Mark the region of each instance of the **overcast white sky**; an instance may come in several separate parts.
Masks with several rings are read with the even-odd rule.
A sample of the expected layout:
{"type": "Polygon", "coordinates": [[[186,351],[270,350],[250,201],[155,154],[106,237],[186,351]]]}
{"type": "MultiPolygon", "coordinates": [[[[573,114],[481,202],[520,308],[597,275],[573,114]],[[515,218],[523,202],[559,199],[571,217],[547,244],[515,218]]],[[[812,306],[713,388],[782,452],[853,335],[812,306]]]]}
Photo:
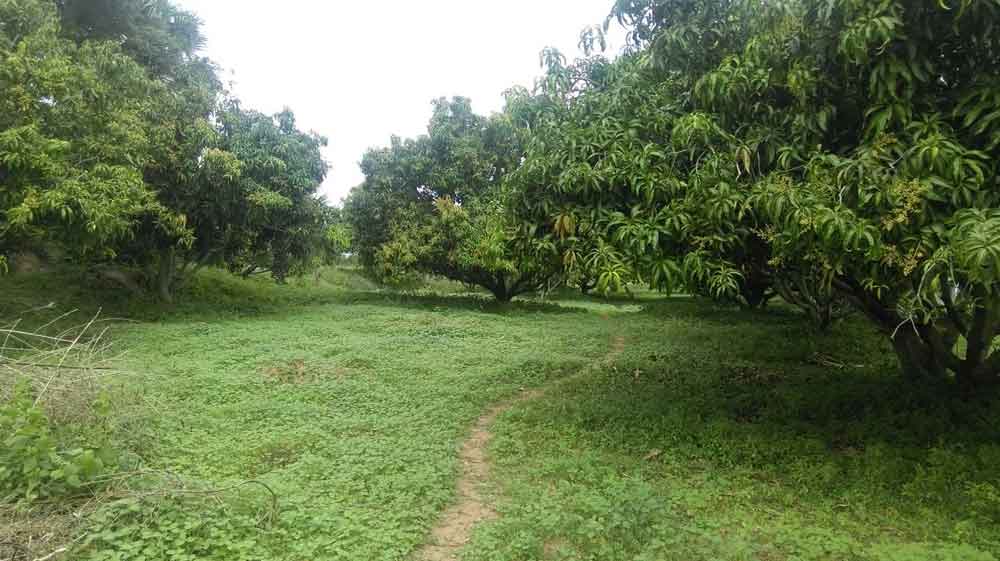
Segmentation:
{"type": "Polygon", "coordinates": [[[177,0],[180,5],[196,12],[205,21],[206,53],[225,69],[224,79],[233,80],[235,93],[251,107],[273,114],[287,105],[295,111],[300,128],[322,133],[331,143],[324,154],[332,168],[322,190],[331,202],[337,202],[362,179],[357,163],[367,147],[387,144],[391,135],[414,136],[424,132],[434,97],[461,95],[471,98],[475,111],[485,114],[502,109],[502,92],[516,83],[529,88],[540,71],[538,54],[546,45],[558,48],[571,59],[576,56],[579,33],[585,26],[603,22],[614,0],[263,0],[177,0]]]}

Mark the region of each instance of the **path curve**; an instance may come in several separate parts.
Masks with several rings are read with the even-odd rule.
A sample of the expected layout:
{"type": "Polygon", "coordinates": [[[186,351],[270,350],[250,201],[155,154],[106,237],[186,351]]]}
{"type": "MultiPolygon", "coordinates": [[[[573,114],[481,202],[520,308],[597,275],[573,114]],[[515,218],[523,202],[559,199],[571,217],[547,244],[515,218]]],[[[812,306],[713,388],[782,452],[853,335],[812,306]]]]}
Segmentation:
{"type": "Polygon", "coordinates": [[[523,391],[515,397],[490,407],[474,424],[470,434],[462,444],[459,456],[463,468],[456,488],[457,501],[445,511],[431,532],[431,541],[416,551],[415,559],[419,561],[455,561],[459,552],[470,540],[473,529],[480,523],[498,517],[495,508],[484,500],[481,488],[489,480],[490,467],[486,457],[486,450],[493,437],[492,428],[498,416],[518,404],[541,397],[556,385],[586,376],[598,368],[609,365],[624,351],[625,338],[619,335],[612,338],[610,351],[575,374],[555,381],[542,388],[523,391]]]}

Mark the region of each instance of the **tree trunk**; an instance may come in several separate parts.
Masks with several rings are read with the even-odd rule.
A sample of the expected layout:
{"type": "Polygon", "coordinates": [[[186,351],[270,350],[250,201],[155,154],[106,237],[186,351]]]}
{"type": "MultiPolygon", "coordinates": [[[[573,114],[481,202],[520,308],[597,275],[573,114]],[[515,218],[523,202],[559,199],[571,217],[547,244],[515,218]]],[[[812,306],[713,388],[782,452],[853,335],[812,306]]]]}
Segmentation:
{"type": "Polygon", "coordinates": [[[835,286],[860,310],[885,333],[889,334],[901,368],[905,374],[914,379],[947,379],[951,372],[959,385],[970,394],[984,387],[1000,384],[1000,352],[991,352],[1000,314],[1000,303],[986,292],[979,294],[979,301],[974,310],[971,323],[964,321],[952,307],[949,293],[942,298],[948,308],[950,319],[940,318],[932,323],[915,323],[900,316],[892,302],[884,302],[849,279],[835,279],[835,286]],[[954,348],[960,337],[964,337],[968,343],[964,359],[955,353],[954,348]]]}
{"type": "Polygon", "coordinates": [[[513,295],[507,288],[505,284],[502,282],[491,288],[491,291],[498,303],[508,303],[512,301],[513,295]]]}
{"type": "Polygon", "coordinates": [[[947,374],[947,367],[942,359],[927,342],[916,333],[912,325],[902,325],[891,339],[896,354],[902,371],[908,377],[915,380],[925,380],[944,379],[947,374]]]}
{"type": "Polygon", "coordinates": [[[968,387],[976,389],[986,387],[995,387],[1000,386],[1000,352],[997,352],[981,363],[964,378],[959,380],[968,387]]]}
{"type": "Polygon", "coordinates": [[[745,307],[751,309],[761,309],[765,308],[769,300],[775,296],[773,289],[773,281],[770,274],[766,270],[761,270],[751,266],[744,270],[744,276],[739,288],[740,290],[741,303],[745,307]]]}
{"type": "Polygon", "coordinates": [[[761,309],[765,308],[769,300],[773,297],[773,293],[769,291],[769,285],[746,283],[741,288],[741,294],[744,306],[749,309],[761,309]]]}
{"type": "Polygon", "coordinates": [[[497,275],[488,288],[494,296],[497,302],[502,303],[509,303],[512,299],[514,295],[513,291],[509,285],[505,276],[503,275],[497,275]]]}
{"type": "Polygon", "coordinates": [[[826,332],[839,319],[844,315],[841,302],[835,294],[821,287],[817,281],[806,276],[792,272],[780,276],[776,276],[774,280],[774,287],[776,291],[786,302],[803,310],[812,321],[815,327],[821,332],[826,332]]]}
{"type": "Polygon", "coordinates": [[[1000,384],[1000,351],[991,353],[1000,318],[1000,303],[985,290],[976,291],[977,303],[974,307],[966,335],[967,344],[966,355],[957,368],[956,376],[961,384],[966,387],[975,387],[1000,384]]]}
{"type": "Polygon", "coordinates": [[[175,248],[171,247],[161,251],[159,267],[157,277],[157,292],[161,300],[168,303],[173,303],[173,288],[176,272],[176,259],[175,248]]]}
{"type": "Polygon", "coordinates": [[[813,318],[814,324],[819,332],[824,333],[828,332],[834,321],[834,317],[831,304],[819,307],[819,308],[813,318]]]}
{"type": "Polygon", "coordinates": [[[951,373],[958,384],[966,393],[973,394],[985,387],[1000,384],[1000,353],[989,353],[994,335],[988,319],[988,309],[985,322],[977,309],[974,319],[964,334],[948,325],[903,323],[891,338],[903,372],[915,378],[946,379],[951,373]],[[968,344],[964,359],[953,350],[960,336],[964,336],[968,344]]]}

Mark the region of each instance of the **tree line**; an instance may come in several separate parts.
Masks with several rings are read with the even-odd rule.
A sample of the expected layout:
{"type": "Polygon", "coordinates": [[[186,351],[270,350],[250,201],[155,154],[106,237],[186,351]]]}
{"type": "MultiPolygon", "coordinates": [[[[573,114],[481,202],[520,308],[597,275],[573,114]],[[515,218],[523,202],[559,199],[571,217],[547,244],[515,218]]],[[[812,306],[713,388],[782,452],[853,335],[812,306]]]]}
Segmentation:
{"type": "Polygon", "coordinates": [[[328,169],[319,152],[326,139],[298,129],[291,110],[271,116],[245,107],[223,84],[216,65],[198,53],[204,42],[199,18],[166,0],[0,0],[0,235],[0,257],[28,249],[60,251],[72,261],[132,289],[154,289],[167,301],[189,275],[206,265],[222,266],[245,275],[267,271],[280,281],[310,263],[336,217],[316,193],[328,169]]]}
{"type": "Polygon", "coordinates": [[[439,274],[490,289],[499,300],[562,283],[608,292],[639,283],[664,292],[682,291],[760,309],[777,296],[803,309],[823,328],[849,310],[859,311],[891,340],[904,371],[919,379],[953,378],[970,389],[1000,382],[1000,353],[995,342],[1000,323],[1000,69],[1000,0],[777,0],[618,0],[604,25],[585,30],[580,41],[589,56],[570,62],[554,49],[542,52],[543,75],[531,89],[510,89],[503,112],[486,118],[471,114],[467,99],[438,100],[426,135],[368,152],[362,165],[366,180],[348,198],[345,209],[363,265],[378,277],[392,281],[415,271],[439,274]],[[628,29],[627,48],[612,61],[601,53],[608,25],[616,21],[628,29]]]}
{"type": "Polygon", "coordinates": [[[502,112],[477,116],[465,98],[436,99],[426,134],[369,150],[360,162],[364,178],[339,208],[328,207],[316,194],[327,168],[319,152],[326,139],[298,129],[291,111],[269,116],[245,108],[223,85],[212,62],[198,55],[203,39],[197,17],[163,0],[0,0],[0,256],[29,246],[58,246],[75,260],[123,284],[154,287],[165,299],[200,266],[223,266],[238,274],[270,273],[279,281],[310,266],[323,251],[351,251],[370,275],[389,284],[432,273],[484,288],[501,301],[566,284],[607,294],[639,283],[664,292],[686,292],[757,309],[777,297],[800,307],[822,328],[849,311],[860,312],[891,340],[904,371],[916,379],[953,379],[974,389],[1000,381],[1000,356],[995,343],[1000,324],[1000,54],[1000,0],[616,0],[606,21],[580,35],[586,56],[571,62],[551,48],[541,53],[542,75],[531,88],[510,88],[502,112]],[[627,29],[627,46],[613,58],[604,54],[606,31],[615,22],[627,29]]]}

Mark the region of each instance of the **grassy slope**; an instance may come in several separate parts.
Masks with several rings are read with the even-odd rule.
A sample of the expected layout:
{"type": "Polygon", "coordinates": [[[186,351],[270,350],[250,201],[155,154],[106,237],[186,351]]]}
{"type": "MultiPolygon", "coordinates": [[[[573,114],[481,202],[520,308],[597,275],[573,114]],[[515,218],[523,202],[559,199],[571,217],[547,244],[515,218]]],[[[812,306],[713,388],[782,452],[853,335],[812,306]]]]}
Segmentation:
{"type": "Polygon", "coordinates": [[[143,320],[116,328],[127,365],[144,383],[150,425],[129,444],[149,468],[179,474],[189,486],[223,487],[253,478],[270,486],[280,498],[277,520],[267,518],[268,495],[252,485],[222,494],[222,502],[187,495],[124,503],[96,522],[84,557],[133,559],[405,559],[453,495],[457,445],[469,425],[486,406],[527,386],[555,379],[604,354],[613,336],[625,336],[626,349],[615,365],[502,416],[492,451],[504,517],[480,529],[467,552],[467,559],[887,559],[977,559],[975,551],[954,545],[969,542],[982,552],[1000,553],[1000,500],[996,496],[1000,458],[996,402],[971,404],[910,388],[897,378],[887,349],[860,324],[847,324],[831,336],[815,336],[792,314],[741,315],[684,299],[615,305],[587,300],[562,302],[562,306],[526,303],[501,311],[473,297],[381,294],[350,274],[335,272],[289,287],[233,280],[217,273],[203,274],[175,308],[121,298],[53,276],[2,280],[4,313],[29,308],[56,294],[58,308],[104,306],[105,313],[143,320]],[[847,368],[817,365],[831,356],[847,368]]]}

